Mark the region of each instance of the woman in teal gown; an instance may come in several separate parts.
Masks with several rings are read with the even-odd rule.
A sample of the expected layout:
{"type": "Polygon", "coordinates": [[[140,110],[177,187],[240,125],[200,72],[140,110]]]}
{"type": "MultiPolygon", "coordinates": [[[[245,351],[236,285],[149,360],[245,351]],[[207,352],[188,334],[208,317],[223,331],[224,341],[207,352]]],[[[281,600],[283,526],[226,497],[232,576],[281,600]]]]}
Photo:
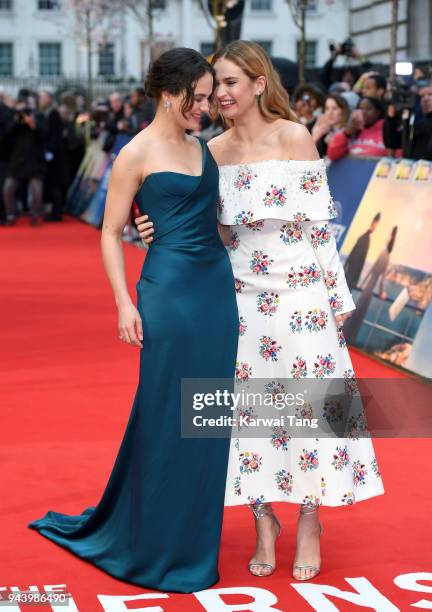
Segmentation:
{"type": "Polygon", "coordinates": [[[109,480],[98,505],[73,516],[51,511],[28,525],[54,542],[119,579],[144,587],[166,591],[188,593],[208,588],[218,580],[218,561],[229,445],[229,438],[182,438],[181,433],[181,382],[183,378],[234,378],[239,324],[233,276],[228,256],[217,230],[218,169],[205,143],[185,134],[187,127],[196,131],[200,112],[207,110],[214,87],[214,71],[197,52],[186,49],[174,49],[162,55],[152,66],[146,84],[159,106],[153,124],[134,139],[117,158],[110,185],[102,237],[104,261],[119,308],[119,329],[123,339],[140,347],[140,378],[128,424],[109,480]],[[137,205],[150,213],[158,228],[144,263],[137,287],[137,310],[127,292],[121,253],[121,236],[134,192],[137,205]],[[201,171],[198,175],[192,162],[200,155],[201,171]]]}

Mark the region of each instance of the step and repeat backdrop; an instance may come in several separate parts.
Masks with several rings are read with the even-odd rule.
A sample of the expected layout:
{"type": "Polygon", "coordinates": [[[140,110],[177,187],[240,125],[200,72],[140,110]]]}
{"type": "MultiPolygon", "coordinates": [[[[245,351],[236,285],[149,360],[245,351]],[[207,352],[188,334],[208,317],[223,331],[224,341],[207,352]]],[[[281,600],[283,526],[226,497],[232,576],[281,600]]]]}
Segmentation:
{"type": "MultiPolygon", "coordinates": [[[[330,188],[339,215],[332,224],[348,283],[356,303],[356,309],[345,325],[345,336],[350,343],[366,352],[427,378],[432,378],[432,162],[385,158],[377,160],[345,158],[329,165],[328,174],[330,188]]],[[[119,134],[112,150],[108,153],[103,150],[105,135],[101,134],[100,138],[89,146],[77,175],[69,191],[67,205],[68,212],[97,227],[101,226],[110,174],[115,157],[130,138],[126,135],[119,134]]]]}

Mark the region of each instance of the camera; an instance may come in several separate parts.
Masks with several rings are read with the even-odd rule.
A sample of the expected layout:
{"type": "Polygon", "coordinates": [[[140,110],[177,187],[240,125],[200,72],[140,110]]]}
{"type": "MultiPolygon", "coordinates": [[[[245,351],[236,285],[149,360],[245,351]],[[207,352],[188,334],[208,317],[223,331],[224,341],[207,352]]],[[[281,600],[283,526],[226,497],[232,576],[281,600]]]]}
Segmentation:
{"type": "Polygon", "coordinates": [[[406,109],[412,110],[414,108],[416,101],[416,93],[413,88],[411,80],[413,71],[413,66],[411,62],[396,62],[395,70],[396,76],[391,87],[391,96],[390,103],[399,111],[406,109]]]}
{"type": "Polygon", "coordinates": [[[352,38],[348,37],[340,45],[336,45],[333,41],[329,45],[329,49],[331,53],[334,53],[335,51],[341,55],[344,55],[350,58],[353,54],[354,48],[355,48],[355,44],[352,38]],[[339,46],[339,51],[338,49],[339,46]]]}
{"type": "Polygon", "coordinates": [[[391,95],[390,104],[394,106],[399,111],[406,109],[412,110],[414,108],[416,101],[416,94],[407,83],[404,82],[397,79],[393,84],[391,90],[391,95]]]}
{"type": "Polygon", "coordinates": [[[91,113],[92,118],[98,125],[107,121],[109,117],[110,111],[109,105],[107,104],[105,100],[97,99],[92,106],[91,113]]]}
{"type": "Polygon", "coordinates": [[[25,117],[27,117],[32,116],[34,112],[32,108],[29,106],[25,106],[18,108],[14,109],[14,111],[15,115],[18,120],[23,121],[25,117]]]}

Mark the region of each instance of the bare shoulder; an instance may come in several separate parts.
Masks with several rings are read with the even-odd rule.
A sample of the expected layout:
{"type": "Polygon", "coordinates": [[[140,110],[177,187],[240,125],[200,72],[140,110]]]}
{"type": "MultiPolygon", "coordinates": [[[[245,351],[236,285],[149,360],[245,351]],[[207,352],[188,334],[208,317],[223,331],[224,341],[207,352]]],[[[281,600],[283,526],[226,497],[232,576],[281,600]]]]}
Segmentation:
{"type": "Polygon", "coordinates": [[[224,163],[224,153],[229,147],[231,136],[231,130],[229,129],[221,134],[211,139],[207,144],[210,151],[216,162],[216,163],[220,165],[224,163]]]}
{"type": "Polygon", "coordinates": [[[313,161],[320,159],[319,155],[310,133],[306,127],[303,124],[288,120],[280,120],[280,127],[278,131],[279,141],[281,146],[289,155],[290,159],[297,160],[313,161]]]}
{"type": "Polygon", "coordinates": [[[149,157],[146,151],[152,150],[151,146],[152,142],[152,138],[140,133],[122,148],[116,158],[113,168],[113,173],[116,170],[127,174],[127,176],[132,176],[138,180],[142,180],[145,175],[146,161],[149,157]]]}

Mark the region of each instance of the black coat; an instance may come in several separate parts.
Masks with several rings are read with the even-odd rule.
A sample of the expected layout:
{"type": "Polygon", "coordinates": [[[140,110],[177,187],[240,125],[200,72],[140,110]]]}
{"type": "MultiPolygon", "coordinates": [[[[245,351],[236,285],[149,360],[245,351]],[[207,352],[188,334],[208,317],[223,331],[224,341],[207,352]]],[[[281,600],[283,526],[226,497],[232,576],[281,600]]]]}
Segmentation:
{"type": "Polygon", "coordinates": [[[417,160],[422,159],[432,161],[432,114],[429,114],[423,119],[414,124],[412,129],[409,124],[409,119],[401,121],[398,117],[386,117],[384,124],[383,133],[385,146],[392,149],[402,148],[404,157],[417,160]]]}
{"type": "Polygon", "coordinates": [[[0,161],[7,161],[10,156],[10,144],[8,140],[8,133],[12,124],[14,115],[12,109],[5,105],[4,103],[0,102],[0,161]]]}
{"type": "Polygon", "coordinates": [[[368,252],[370,243],[370,230],[367,230],[364,234],[359,237],[347,259],[344,266],[344,270],[347,283],[350,290],[357,286],[368,252]]]}
{"type": "Polygon", "coordinates": [[[36,128],[33,129],[24,123],[16,119],[11,123],[7,132],[7,138],[10,149],[10,159],[8,175],[17,179],[44,178],[46,170],[45,153],[45,149],[47,138],[47,125],[44,116],[39,113],[35,113],[36,121],[36,128]]]}
{"type": "Polygon", "coordinates": [[[52,186],[60,186],[66,183],[68,174],[67,161],[64,151],[63,142],[63,122],[57,109],[53,107],[45,112],[46,128],[46,132],[45,151],[49,157],[46,162],[47,171],[46,176],[47,182],[52,186]]]}

